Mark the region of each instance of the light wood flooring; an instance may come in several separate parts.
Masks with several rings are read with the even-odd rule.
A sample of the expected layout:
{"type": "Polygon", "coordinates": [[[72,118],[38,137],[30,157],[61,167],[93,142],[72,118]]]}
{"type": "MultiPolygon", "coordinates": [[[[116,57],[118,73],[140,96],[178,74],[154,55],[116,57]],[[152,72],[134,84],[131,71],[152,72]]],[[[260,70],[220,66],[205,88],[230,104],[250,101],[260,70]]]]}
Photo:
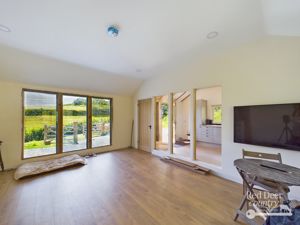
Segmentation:
{"type": "MultiPolygon", "coordinates": [[[[214,144],[202,142],[197,142],[196,155],[196,159],[200,161],[218,166],[221,166],[221,145],[214,144]]],[[[188,157],[190,156],[189,150],[190,152],[190,146],[188,145],[184,146],[179,146],[174,148],[174,154],[175,154],[188,157]]]]}
{"type": "Polygon", "coordinates": [[[211,175],[203,176],[163,162],[148,153],[137,150],[125,150],[101,154],[88,160],[88,165],[55,172],[18,181],[12,179],[13,172],[0,173],[0,225],[7,225],[199,225],[238,224],[232,221],[234,213],[239,204],[241,196],[241,186],[232,182],[211,175]]]}
{"type": "MultiPolygon", "coordinates": [[[[199,161],[211,164],[218,166],[222,166],[221,158],[222,160],[221,145],[208,143],[202,142],[197,142],[196,155],[196,159],[199,161]]],[[[178,145],[174,145],[174,149],[173,151],[175,155],[183,156],[188,158],[191,154],[190,153],[190,145],[186,145],[182,146],[178,145]]],[[[162,144],[156,143],[157,150],[168,151],[168,145],[166,144],[162,144]]]]}

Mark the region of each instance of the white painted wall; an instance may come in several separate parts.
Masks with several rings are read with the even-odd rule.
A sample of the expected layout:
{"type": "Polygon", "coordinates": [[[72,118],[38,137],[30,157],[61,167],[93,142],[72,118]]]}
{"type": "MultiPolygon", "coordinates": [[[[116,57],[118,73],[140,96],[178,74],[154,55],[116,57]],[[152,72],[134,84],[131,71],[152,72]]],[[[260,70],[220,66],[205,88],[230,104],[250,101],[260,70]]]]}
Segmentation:
{"type": "MultiPolygon", "coordinates": [[[[130,141],[132,118],[133,113],[132,108],[132,97],[108,95],[103,93],[91,92],[85,92],[72,89],[61,89],[17,83],[0,82],[0,138],[3,142],[2,149],[2,154],[6,170],[7,169],[14,168],[23,163],[56,157],[59,155],[42,157],[31,159],[21,160],[22,153],[21,149],[22,149],[22,99],[21,94],[23,88],[42,90],[55,91],[69,93],[108,97],[113,97],[113,123],[112,142],[112,146],[97,148],[93,149],[93,152],[100,152],[113,150],[122,148],[126,148],[131,145],[131,139],[130,141]]],[[[87,150],[78,151],[75,153],[83,153],[87,150]]],[[[69,153],[64,153],[65,155],[69,153]]]]}
{"type": "MultiPolygon", "coordinates": [[[[242,148],[254,151],[260,151],[272,153],[281,152],[284,163],[300,167],[300,152],[239,144],[233,142],[233,106],[242,105],[282,103],[300,102],[300,38],[276,37],[270,37],[248,44],[225,54],[206,61],[201,61],[197,59],[184,65],[174,67],[172,70],[167,70],[163,73],[159,74],[143,83],[136,95],[135,100],[165,94],[169,92],[178,92],[190,90],[194,88],[204,88],[222,85],[223,124],[222,125],[222,169],[214,168],[215,172],[226,178],[237,181],[241,181],[237,172],[233,165],[233,161],[242,156],[242,148]]],[[[292,196],[300,199],[300,188],[293,189],[292,196]]],[[[135,122],[136,120],[137,111],[135,106],[135,122]]],[[[135,146],[137,135],[135,132],[135,146]]]]}

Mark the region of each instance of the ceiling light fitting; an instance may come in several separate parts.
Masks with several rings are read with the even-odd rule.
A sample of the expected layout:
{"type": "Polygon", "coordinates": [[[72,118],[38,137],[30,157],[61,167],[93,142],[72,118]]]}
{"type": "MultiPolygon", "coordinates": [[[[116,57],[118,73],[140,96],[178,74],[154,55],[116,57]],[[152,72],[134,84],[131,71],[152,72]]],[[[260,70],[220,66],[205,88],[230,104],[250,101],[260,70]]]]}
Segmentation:
{"type": "Polygon", "coordinates": [[[214,31],[211,32],[207,34],[207,39],[212,39],[217,37],[218,36],[218,32],[214,31]]]}
{"type": "Polygon", "coordinates": [[[112,25],[108,27],[107,32],[110,37],[117,37],[119,33],[119,28],[117,26],[113,25],[112,25]]]}

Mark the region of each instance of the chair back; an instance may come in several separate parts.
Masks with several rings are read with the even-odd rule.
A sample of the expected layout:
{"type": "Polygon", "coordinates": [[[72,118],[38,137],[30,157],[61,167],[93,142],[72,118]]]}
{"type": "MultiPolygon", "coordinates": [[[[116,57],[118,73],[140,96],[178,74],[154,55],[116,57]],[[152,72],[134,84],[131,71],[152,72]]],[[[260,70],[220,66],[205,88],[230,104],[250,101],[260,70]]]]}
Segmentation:
{"type": "MultiPolygon", "coordinates": [[[[282,163],[282,158],[280,153],[274,154],[266,153],[256,152],[248,151],[243,149],[242,151],[243,153],[243,159],[251,158],[254,159],[270,160],[275,162],[282,163]]],[[[244,181],[243,182],[243,194],[245,194],[247,190],[247,187],[244,181]]]]}
{"type": "Polygon", "coordinates": [[[246,158],[253,158],[266,160],[270,160],[275,161],[279,163],[282,163],[282,158],[280,153],[275,154],[265,153],[257,152],[247,151],[243,149],[243,156],[244,160],[246,158]]]}

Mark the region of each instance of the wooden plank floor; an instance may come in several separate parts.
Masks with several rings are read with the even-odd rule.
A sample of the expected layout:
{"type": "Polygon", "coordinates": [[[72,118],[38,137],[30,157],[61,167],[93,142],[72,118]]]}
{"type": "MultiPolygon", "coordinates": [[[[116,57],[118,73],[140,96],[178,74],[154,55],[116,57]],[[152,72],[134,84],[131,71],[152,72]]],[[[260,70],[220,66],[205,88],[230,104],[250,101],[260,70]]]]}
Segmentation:
{"type": "Polygon", "coordinates": [[[17,182],[12,179],[12,172],[0,173],[0,225],[7,225],[144,225],[200,225],[235,224],[232,219],[236,208],[239,204],[241,196],[241,186],[214,176],[203,176],[163,162],[147,153],[135,150],[125,150],[101,154],[88,160],[88,165],[21,180],[17,182]]]}

